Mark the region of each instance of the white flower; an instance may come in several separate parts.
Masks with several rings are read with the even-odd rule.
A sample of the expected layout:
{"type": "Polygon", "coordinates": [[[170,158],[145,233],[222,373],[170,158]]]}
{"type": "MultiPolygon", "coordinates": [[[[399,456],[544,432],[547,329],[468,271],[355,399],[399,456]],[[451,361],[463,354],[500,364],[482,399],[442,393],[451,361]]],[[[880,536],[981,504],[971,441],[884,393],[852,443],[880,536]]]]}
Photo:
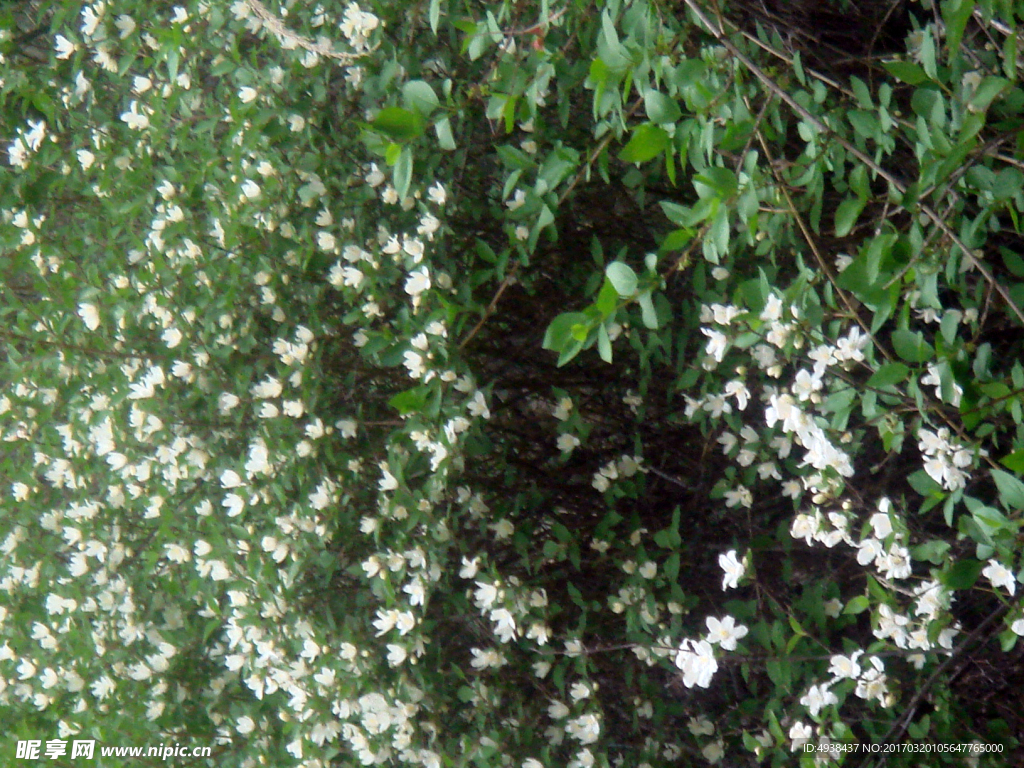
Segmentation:
{"type": "Polygon", "coordinates": [[[737,642],[748,634],[748,628],[743,625],[736,625],[733,616],[726,616],[722,621],[710,616],[705,619],[708,630],[707,642],[714,644],[719,644],[723,650],[736,650],[737,642]]]}
{"type": "Polygon", "coordinates": [[[996,560],[991,559],[983,570],[982,575],[986,576],[994,588],[1003,587],[1008,591],[1010,595],[1015,595],[1016,582],[1012,572],[996,560]]]}
{"type": "Polygon", "coordinates": [[[860,565],[867,565],[873,562],[882,555],[884,551],[881,542],[873,538],[867,538],[860,542],[858,546],[859,550],[857,556],[857,560],[860,565]]]}
{"type": "Polygon", "coordinates": [[[509,211],[515,211],[524,205],[526,201],[526,194],[524,190],[516,189],[512,198],[505,203],[509,211]]]}
{"type": "Polygon", "coordinates": [[[446,202],[447,197],[444,187],[438,182],[437,182],[428,189],[428,198],[434,203],[442,207],[446,202]]]}
{"type": "Polygon", "coordinates": [[[226,508],[228,517],[236,517],[240,515],[245,506],[245,501],[238,495],[234,493],[230,493],[224,499],[221,505],[226,508]]]}
{"type": "Polygon", "coordinates": [[[688,722],[687,727],[691,734],[695,736],[705,735],[709,736],[713,734],[715,730],[714,725],[703,715],[698,718],[691,717],[688,722]]]}
{"type": "Polygon", "coordinates": [[[747,565],[747,558],[745,557],[742,562],[737,559],[737,554],[736,550],[731,550],[726,553],[719,556],[718,561],[725,574],[723,578],[723,590],[737,587],[739,580],[745,574],[747,565]]]}
{"type": "Polygon", "coordinates": [[[35,121],[29,120],[30,131],[25,135],[24,140],[32,151],[38,150],[46,134],[46,125],[45,121],[35,121]]]}
{"type": "Polygon", "coordinates": [[[822,388],[822,382],[820,378],[803,369],[797,373],[792,390],[799,400],[803,401],[809,399],[818,391],[822,388]]]}
{"type": "Polygon", "coordinates": [[[713,358],[717,362],[722,362],[729,343],[728,338],[722,333],[715,330],[701,327],[701,332],[709,338],[706,348],[706,354],[713,358]]]}
{"type": "Polygon", "coordinates": [[[123,14],[115,20],[115,25],[119,31],[121,39],[126,38],[134,32],[137,26],[132,17],[125,14],[123,14]]]}
{"type": "Polygon", "coordinates": [[[1020,636],[1024,636],[1024,618],[1019,618],[1013,622],[1010,628],[1014,633],[1020,636]]]}
{"type": "Polygon", "coordinates": [[[490,419],[490,412],[483,392],[477,391],[466,407],[472,416],[479,417],[486,419],[490,419]]]}
{"type": "Polygon", "coordinates": [[[497,540],[503,540],[511,537],[515,530],[513,524],[508,520],[504,518],[489,526],[494,533],[497,540]]]}
{"type": "Polygon", "coordinates": [[[382,491],[390,491],[398,488],[398,482],[395,476],[391,473],[387,467],[382,467],[382,476],[379,482],[379,489],[382,491]]]}
{"type": "Polygon", "coordinates": [[[780,320],[782,316],[783,306],[781,301],[777,295],[771,294],[768,299],[764,308],[760,315],[760,320],[768,322],[772,322],[780,320]]]}
{"type": "Polygon", "coordinates": [[[596,742],[600,735],[600,721],[597,715],[591,714],[587,714],[574,719],[567,724],[566,731],[574,738],[581,742],[581,744],[591,744],[596,742]]]}
{"type": "Polygon", "coordinates": [[[254,181],[247,178],[243,183],[241,188],[242,194],[246,199],[251,200],[257,199],[261,194],[260,186],[254,181]]]}
{"type": "Polygon", "coordinates": [[[791,726],[788,735],[792,741],[791,748],[794,751],[801,748],[810,741],[812,734],[812,730],[811,726],[798,721],[791,726]]]}
{"type": "Polygon", "coordinates": [[[835,655],[831,657],[831,662],[829,670],[836,680],[847,679],[855,679],[860,676],[861,669],[858,660],[863,653],[863,651],[858,650],[848,657],[841,655],[835,655]]]}
{"type": "Polygon", "coordinates": [[[241,101],[246,104],[250,103],[256,99],[258,95],[258,91],[252,87],[244,86],[239,91],[238,96],[241,101]]]}
{"type": "Polygon", "coordinates": [[[893,531],[891,519],[885,512],[874,513],[870,519],[870,523],[874,531],[875,537],[880,540],[886,539],[893,531]]]}
{"type": "Polygon", "coordinates": [[[715,764],[721,761],[725,753],[723,741],[720,739],[706,745],[702,750],[702,754],[710,764],[715,764]]]}
{"type": "Polygon", "coordinates": [[[423,355],[413,350],[409,350],[404,353],[404,364],[412,378],[417,379],[422,378],[426,372],[423,355]]]}
{"type": "Polygon", "coordinates": [[[98,311],[95,305],[88,303],[83,303],[78,305],[78,313],[89,330],[94,331],[100,326],[100,320],[98,311]]]}
{"type": "Polygon", "coordinates": [[[548,708],[548,714],[550,718],[555,720],[562,719],[568,716],[571,710],[562,701],[552,700],[552,702],[548,708]]]}
{"type": "Polygon", "coordinates": [[[653,579],[657,573],[657,564],[652,561],[648,561],[641,565],[638,572],[644,579],[653,579]]]}
{"type": "Polygon", "coordinates": [[[462,562],[459,574],[460,577],[466,579],[473,579],[477,574],[479,567],[479,555],[471,560],[464,556],[462,562]]]}
{"type": "Polygon", "coordinates": [[[406,659],[408,655],[406,648],[403,646],[395,644],[388,644],[387,647],[388,651],[387,660],[390,666],[396,667],[402,664],[406,659]]]}
{"type": "Polygon", "coordinates": [[[862,350],[866,347],[870,340],[868,336],[864,334],[859,326],[854,326],[845,337],[838,339],[836,343],[835,356],[839,361],[854,361],[859,362],[864,360],[864,355],[862,350]]]}
{"type": "Polygon", "coordinates": [[[711,645],[705,639],[695,643],[689,639],[685,639],[681,645],[675,660],[676,666],[683,671],[683,681],[687,688],[696,685],[705,688],[709,687],[712,678],[718,667],[711,645]]]}
{"type": "Polygon", "coordinates": [[[122,121],[126,123],[128,127],[134,130],[142,130],[149,127],[149,119],[145,114],[141,114],[138,110],[138,102],[132,101],[130,105],[129,111],[122,113],[120,117],[122,121]]]}
{"type": "Polygon", "coordinates": [[[474,657],[470,664],[475,669],[498,668],[507,663],[504,656],[494,649],[489,649],[483,650],[476,648],[471,648],[471,652],[474,657]]]}
{"type": "Polygon", "coordinates": [[[167,347],[172,349],[180,345],[183,338],[182,332],[178,329],[173,327],[165,330],[161,335],[161,337],[167,347]]]}
{"type": "Polygon", "coordinates": [[[477,607],[481,609],[489,609],[492,604],[498,599],[499,595],[498,585],[494,584],[490,584],[480,581],[476,581],[477,588],[474,592],[474,601],[477,607]]]}
{"type": "Polygon", "coordinates": [[[745,410],[748,404],[751,393],[742,380],[734,380],[727,383],[725,389],[725,395],[735,397],[739,410],[745,410]]]}
{"type": "Polygon", "coordinates": [[[92,152],[86,149],[79,149],[76,153],[77,158],[83,169],[83,170],[87,170],[94,164],[96,157],[92,152]]]}
{"type": "Polygon", "coordinates": [[[517,636],[516,622],[510,611],[504,608],[500,608],[490,612],[490,618],[494,625],[494,630],[500,641],[504,643],[508,643],[517,636]]]}
{"type": "Polygon", "coordinates": [[[431,287],[431,282],[429,272],[426,267],[422,267],[411,273],[405,284],[405,292],[414,297],[417,297],[431,287]]]}
{"type": "Polygon", "coordinates": [[[726,506],[730,508],[738,506],[743,506],[749,508],[752,506],[753,498],[749,489],[741,485],[735,489],[731,489],[725,492],[726,506]]]}
{"type": "Polygon", "coordinates": [[[830,691],[827,684],[811,686],[806,695],[800,699],[800,703],[807,708],[812,717],[817,717],[821,709],[827,706],[833,705],[838,703],[838,699],[834,693],[830,691]]]}
{"type": "Polygon", "coordinates": [[[63,60],[67,59],[77,50],[78,46],[62,35],[57,35],[55,39],[56,45],[57,58],[63,60]]]}
{"type": "Polygon", "coordinates": [[[563,433],[556,439],[558,450],[564,453],[570,452],[580,445],[581,443],[578,437],[569,433],[563,433]]]}

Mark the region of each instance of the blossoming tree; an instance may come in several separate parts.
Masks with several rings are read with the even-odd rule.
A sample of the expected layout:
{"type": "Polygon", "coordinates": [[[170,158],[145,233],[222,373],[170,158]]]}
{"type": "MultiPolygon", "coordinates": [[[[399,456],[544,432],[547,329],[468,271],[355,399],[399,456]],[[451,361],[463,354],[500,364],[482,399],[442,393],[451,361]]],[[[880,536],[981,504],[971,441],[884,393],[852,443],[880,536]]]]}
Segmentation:
{"type": "Polygon", "coordinates": [[[1017,7],[997,0],[887,5],[774,15],[769,4],[694,0],[332,2],[22,2],[5,5],[0,45],[2,316],[0,370],[0,712],[10,744],[94,739],[105,745],[213,744],[209,765],[619,766],[872,764],[887,757],[855,746],[909,742],[933,745],[923,765],[968,758],[1002,765],[1024,737],[1013,695],[1022,683],[1021,516],[1024,505],[1024,280],[1017,7]]]}

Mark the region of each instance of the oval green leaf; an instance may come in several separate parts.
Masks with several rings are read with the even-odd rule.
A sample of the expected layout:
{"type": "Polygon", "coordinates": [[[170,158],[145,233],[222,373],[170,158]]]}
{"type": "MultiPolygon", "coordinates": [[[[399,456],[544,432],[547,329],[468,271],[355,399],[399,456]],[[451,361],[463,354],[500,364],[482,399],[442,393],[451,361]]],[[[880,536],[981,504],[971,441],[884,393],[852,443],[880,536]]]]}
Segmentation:
{"type": "Polygon", "coordinates": [[[637,289],[638,279],[632,268],[621,262],[618,261],[609,263],[606,269],[606,276],[620,296],[628,297],[633,295],[637,289]]]}

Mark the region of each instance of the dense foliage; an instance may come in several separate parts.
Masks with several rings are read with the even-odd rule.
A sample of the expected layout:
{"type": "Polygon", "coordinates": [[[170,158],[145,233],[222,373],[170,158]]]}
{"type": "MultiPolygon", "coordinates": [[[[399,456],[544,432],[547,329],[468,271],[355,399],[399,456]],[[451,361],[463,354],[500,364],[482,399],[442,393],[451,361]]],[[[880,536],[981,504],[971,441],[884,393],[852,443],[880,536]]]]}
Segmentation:
{"type": "Polygon", "coordinates": [[[0,438],[0,718],[11,741],[94,739],[105,745],[214,744],[213,766],[591,766],[960,764],[963,754],[806,753],[804,744],[980,744],[974,764],[1003,765],[1024,740],[1021,578],[1024,447],[1024,157],[1018,23],[1024,8],[1011,0],[834,4],[692,0],[184,2],[25,0],[0,7],[0,114],[6,158],[0,189],[0,438]]]}

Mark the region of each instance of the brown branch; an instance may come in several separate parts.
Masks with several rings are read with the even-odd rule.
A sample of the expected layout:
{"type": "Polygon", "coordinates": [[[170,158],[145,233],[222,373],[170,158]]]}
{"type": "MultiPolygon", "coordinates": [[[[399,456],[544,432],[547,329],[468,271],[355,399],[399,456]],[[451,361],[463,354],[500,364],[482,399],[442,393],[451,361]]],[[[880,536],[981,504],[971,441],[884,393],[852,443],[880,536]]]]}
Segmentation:
{"type": "Polygon", "coordinates": [[[492,299],[485,310],[483,316],[471,330],[467,336],[459,343],[458,348],[461,352],[470,341],[471,341],[494,312],[501,297],[504,292],[514,279],[517,272],[522,262],[517,262],[502,281],[492,299]]]}

